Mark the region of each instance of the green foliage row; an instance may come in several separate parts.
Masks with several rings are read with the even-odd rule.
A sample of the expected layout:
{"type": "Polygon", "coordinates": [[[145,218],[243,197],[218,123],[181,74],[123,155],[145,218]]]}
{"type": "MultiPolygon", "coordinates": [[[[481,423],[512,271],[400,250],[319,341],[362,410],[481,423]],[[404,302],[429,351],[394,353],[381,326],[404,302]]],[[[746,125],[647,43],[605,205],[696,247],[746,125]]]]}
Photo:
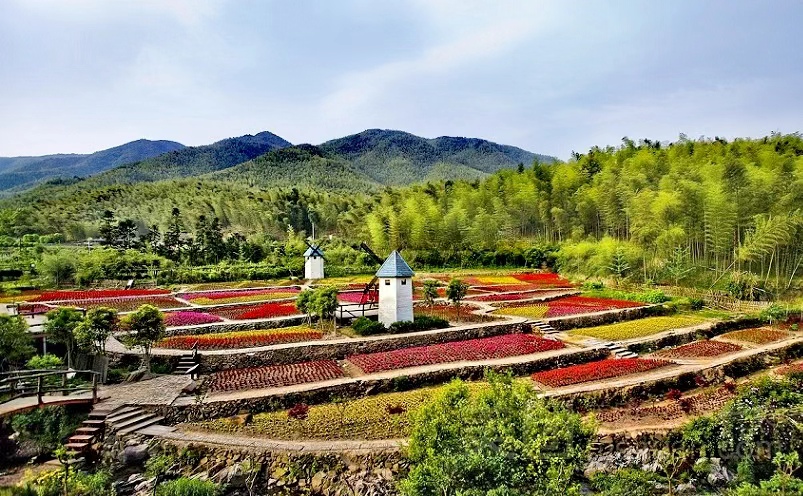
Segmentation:
{"type": "Polygon", "coordinates": [[[449,322],[441,318],[426,316],[419,316],[413,321],[404,321],[396,322],[387,327],[381,323],[366,317],[360,317],[354,320],[351,326],[356,335],[365,336],[387,333],[396,334],[445,328],[449,326],[449,322]]]}

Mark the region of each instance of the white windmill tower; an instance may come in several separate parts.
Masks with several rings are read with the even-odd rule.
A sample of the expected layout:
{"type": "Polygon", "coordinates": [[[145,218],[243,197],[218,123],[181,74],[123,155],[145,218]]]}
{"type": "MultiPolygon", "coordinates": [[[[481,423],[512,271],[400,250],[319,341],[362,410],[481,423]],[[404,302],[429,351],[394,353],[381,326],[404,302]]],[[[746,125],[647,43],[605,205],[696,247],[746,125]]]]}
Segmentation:
{"type": "Polygon", "coordinates": [[[324,262],[325,260],[323,252],[319,245],[315,245],[307,242],[308,248],[304,253],[305,263],[305,279],[309,280],[324,279],[324,262]]]}
{"type": "Polygon", "coordinates": [[[413,283],[412,279],[415,274],[398,251],[394,250],[383,263],[377,273],[379,289],[379,300],[378,321],[387,326],[400,321],[413,321],[413,283]]]}

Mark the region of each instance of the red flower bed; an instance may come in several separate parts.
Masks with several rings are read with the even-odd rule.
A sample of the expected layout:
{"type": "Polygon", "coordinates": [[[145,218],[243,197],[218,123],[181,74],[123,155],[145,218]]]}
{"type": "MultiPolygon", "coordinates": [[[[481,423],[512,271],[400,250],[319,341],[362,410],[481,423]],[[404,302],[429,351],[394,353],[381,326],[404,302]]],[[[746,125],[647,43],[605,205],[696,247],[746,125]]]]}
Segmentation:
{"type": "Polygon", "coordinates": [[[20,303],[18,309],[19,315],[38,315],[46,313],[55,307],[39,303],[26,304],[20,303]]]}
{"type": "Polygon", "coordinates": [[[201,312],[189,311],[179,311],[177,312],[171,312],[165,315],[165,323],[168,327],[206,324],[220,322],[223,320],[218,316],[201,312]]]}
{"type": "Polygon", "coordinates": [[[526,274],[513,274],[513,277],[521,281],[542,286],[565,287],[571,287],[571,283],[556,273],[528,273],[526,274]]]}
{"type": "MultiPolygon", "coordinates": [[[[433,305],[428,305],[421,303],[414,304],[414,316],[420,315],[441,318],[451,322],[457,322],[457,311],[453,304],[447,303],[437,303],[433,305]]],[[[459,323],[466,323],[487,322],[496,320],[495,316],[473,314],[472,312],[478,307],[464,303],[461,305],[459,323]]]]}
{"type": "Polygon", "coordinates": [[[526,291],[530,291],[539,289],[539,287],[535,285],[522,283],[524,284],[504,284],[480,285],[474,286],[474,290],[475,289],[487,292],[507,292],[526,291]]]}
{"type": "Polygon", "coordinates": [[[43,302],[85,300],[105,298],[135,297],[165,295],[171,292],[167,290],[159,290],[133,289],[131,290],[97,290],[75,291],[51,291],[45,292],[31,301],[43,302]]]}
{"type": "Polygon", "coordinates": [[[240,305],[209,310],[206,312],[208,313],[233,320],[244,320],[279,317],[294,315],[299,314],[294,302],[269,302],[271,303],[244,305],[240,305]]]}
{"type": "Polygon", "coordinates": [[[787,366],[783,367],[777,370],[778,375],[783,375],[796,374],[803,373],[803,363],[794,364],[787,366]]]}
{"type": "Polygon", "coordinates": [[[514,301],[538,298],[546,298],[566,293],[561,291],[537,290],[509,293],[491,294],[486,294],[468,297],[466,300],[486,302],[514,301]]]}
{"type": "Polygon", "coordinates": [[[238,331],[227,333],[196,335],[171,336],[159,342],[156,346],[161,348],[184,349],[192,349],[196,342],[199,350],[214,350],[248,348],[298,342],[317,340],[322,338],[323,334],[319,331],[307,328],[286,328],[280,329],[245,331],[238,331]]]}
{"type": "Polygon", "coordinates": [[[378,291],[371,291],[367,294],[360,290],[361,291],[347,291],[338,293],[338,300],[345,303],[366,303],[372,300],[374,301],[378,301],[378,291]]]}
{"type": "Polygon", "coordinates": [[[671,349],[659,352],[655,355],[668,358],[686,358],[713,357],[742,350],[742,347],[732,343],[706,340],[707,341],[698,341],[690,343],[671,349]]]}
{"type": "Polygon", "coordinates": [[[212,375],[209,381],[209,390],[215,392],[278,387],[329,380],[344,377],[344,373],[335,360],[322,360],[290,364],[241,369],[232,369],[219,372],[212,375]]]}
{"type": "MultiPolygon", "coordinates": [[[[580,296],[569,296],[547,302],[549,309],[545,317],[557,317],[573,315],[628,308],[633,308],[643,306],[641,303],[621,300],[580,296]]],[[[523,305],[512,304],[508,307],[514,307],[523,305]]]]}
{"type": "Polygon", "coordinates": [[[550,387],[558,387],[605,379],[643,372],[673,364],[672,362],[650,359],[628,358],[626,359],[609,359],[540,372],[532,375],[533,380],[550,387]]]}
{"type": "Polygon", "coordinates": [[[508,335],[454,342],[428,346],[422,346],[377,353],[354,355],[347,357],[349,361],[367,373],[441,363],[461,361],[473,361],[531,354],[546,351],[564,348],[563,342],[544,339],[538,336],[527,334],[513,334],[508,335]]]}

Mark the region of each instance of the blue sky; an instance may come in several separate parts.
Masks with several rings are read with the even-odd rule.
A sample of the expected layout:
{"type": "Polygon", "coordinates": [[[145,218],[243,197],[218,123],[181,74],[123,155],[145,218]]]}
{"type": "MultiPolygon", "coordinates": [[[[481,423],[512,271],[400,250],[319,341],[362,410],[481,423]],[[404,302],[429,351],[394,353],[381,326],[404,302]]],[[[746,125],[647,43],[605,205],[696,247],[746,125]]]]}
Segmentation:
{"type": "Polygon", "coordinates": [[[803,1],[634,1],[312,0],[0,0],[0,156],[33,155],[61,152],[86,153],[140,138],[175,140],[191,146],[267,129],[295,143],[317,143],[370,128],[400,129],[427,137],[446,135],[479,137],[565,158],[573,151],[619,143],[622,137],[674,140],[679,134],[736,137],[803,131],[803,29],[803,1]]]}

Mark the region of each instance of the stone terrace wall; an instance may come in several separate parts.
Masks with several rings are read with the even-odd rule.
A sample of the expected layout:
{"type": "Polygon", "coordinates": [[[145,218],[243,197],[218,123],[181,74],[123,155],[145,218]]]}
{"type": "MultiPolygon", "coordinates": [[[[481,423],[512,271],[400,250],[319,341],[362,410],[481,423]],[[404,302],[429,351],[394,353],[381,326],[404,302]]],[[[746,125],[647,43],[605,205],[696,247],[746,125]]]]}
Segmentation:
{"type": "Polygon", "coordinates": [[[262,351],[219,354],[200,353],[201,372],[207,373],[219,370],[294,363],[315,360],[340,360],[354,354],[383,352],[396,349],[437,344],[461,340],[490,337],[507,334],[532,332],[530,324],[512,323],[503,323],[494,325],[486,324],[468,327],[459,327],[399,335],[337,341],[320,341],[300,344],[278,345],[262,351]]]}
{"type": "Polygon", "coordinates": [[[466,366],[458,369],[429,371],[417,374],[387,379],[355,380],[344,383],[307,390],[252,398],[187,405],[172,405],[158,409],[159,414],[165,417],[165,422],[173,424],[188,421],[197,421],[232,416],[244,411],[258,413],[289,408],[298,403],[317,404],[326,403],[335,397],[354,399],[370,395],[390,392],[403,391],[444,383],[455,378],[466,380],[481,380],[486,370],[490,368],[499,371],[511,371],[514,375],[521,376],[541,371],[603,359],[610,355],[606,349],[588,349],[562,355],[548,357],[527,362],[489,367],[485,365],[466,366]]]}
{"type": "Polygon", "coordinates": [[[675,347],[700,339],[710,339],[714,337],[734,330],[750,328],[761,326],[763,323],[760,319],[749,317],[738,318],[714,323],[707,329],[703,329],[680,334],[671,334],[657,339],[640,342],[628,345],[628,350],[638,354],[650,353],[664,348],[675,347]]]}

